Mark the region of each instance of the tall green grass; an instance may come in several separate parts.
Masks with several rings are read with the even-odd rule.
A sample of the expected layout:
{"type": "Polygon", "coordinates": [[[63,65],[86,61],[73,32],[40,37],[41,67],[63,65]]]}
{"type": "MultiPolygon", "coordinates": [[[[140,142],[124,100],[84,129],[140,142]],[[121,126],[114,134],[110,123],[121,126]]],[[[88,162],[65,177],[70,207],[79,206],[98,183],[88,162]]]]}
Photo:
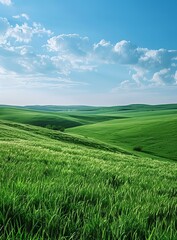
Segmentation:
{"type": "MultiPolygon", "coordinates": [[[[164,162],[146,158],[142,158],[111,151],[93,144],[85,146],[79,143],[74,144],[72,135],[68,141],[51,137],[56,131],[21,125],[0,122],[0,130],[0,239],[36,239],[63,239],[84,240],[101,239],[109,240],[116,239],[137,240],[154,239],[173,240],[177,238],[177,220],[176,216],[177,206],[177,166],[175,162],[164,162]]],[[[60,134],[63,136],[68,134],[60,134]]]]}

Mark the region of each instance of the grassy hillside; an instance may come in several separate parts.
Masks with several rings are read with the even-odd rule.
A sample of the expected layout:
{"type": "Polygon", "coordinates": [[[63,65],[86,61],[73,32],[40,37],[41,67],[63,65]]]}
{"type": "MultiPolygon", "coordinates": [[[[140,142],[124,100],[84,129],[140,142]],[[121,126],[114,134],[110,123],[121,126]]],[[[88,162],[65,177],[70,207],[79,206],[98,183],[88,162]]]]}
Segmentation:
{"type": "Polygon", "coordinates": [[[139,104],[141,105],[134,105],[115,107],[100,107],[74,106],[68,106],[64,108],[64,106],[39,106],[28,106],[34,109],[26,109],[29,107],[14,107],[0,106],[0,120],[8,120],[13,122],[22,123],[49,128],[62,131],[68,128],[68,132],[90,137],[115,146],[132,151],[135,149],[148,154],[175,160],[177,160],[177,150],[176,146],[177,134],[177,115],[176,104],[162,105],[152,106],[139,104]],[[46,111],[42,111],[42,109],[46,109],[46,111]]]}
{"type": "Polygon", "coordinates": [[[50,125],[61,127],[72,127],[80,125],[84,124],[83,123],[83,122],[68,116],[62,115],[56,114],[58,113],[39,112],[37,111],[24,109],[11,107],[0,107],[0,119],[2,120],[6,120],[13,121],[21,123],[25,123],[33,125],[45,127],[45,126],[50,125]]]}
{"type": "Polygon", "coordinates": [[[177,110],[162,110],[164,111],[140,112],[132,112],[128,114],[124,114],[124,116],[129,116],[129,118],[110,121],[85,126],[81,127],[72,128],[67,132],[78,134],[89,137],[101,140],[110,144],[131,150],[136,149],[149,154],[172,159],[177,160],[177,149],[176,145],[177,139],[177,110]]]}
{"type": "Polygon", "coordinates": [[[106,147],[106,145],[83,138],[78,138],[62,133],[38,127],[29,126],[5,121],[0,121],[0,128],[0,239],[27,239],[32,240],[41,239],[62,239],[85,240],[102,239],[143,240],[147,239],[172,240],[177,238],[176,228],[177,224],[176,212],[177,200],[176,182],[177,174],[177,166],[175,162],[164,162],[146,158],[142,158],[120,153],[118,149],[106,147]]]}
{"type": "Polygon", "coordinates": [[[14,107],[0,106],[0,120],[7,120],[16,122],[21,123],[31,124],[32,125],[44,127],[53,128],[56,130],[78,126],[86,124],[90,124],[92,123],[110,120],[119,118],[119,116],[99,115],[90,115],[71,113],[64,113],[53,111],[42,111],[34,110],[18,107],[14,107]]]}

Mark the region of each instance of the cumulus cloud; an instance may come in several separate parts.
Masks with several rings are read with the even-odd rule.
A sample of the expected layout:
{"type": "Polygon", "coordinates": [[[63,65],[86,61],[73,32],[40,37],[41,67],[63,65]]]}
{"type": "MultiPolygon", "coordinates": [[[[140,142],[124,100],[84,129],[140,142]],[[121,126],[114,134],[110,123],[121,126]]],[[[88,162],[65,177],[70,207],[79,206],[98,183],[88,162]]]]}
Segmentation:
{"type": "Polygon", "coordinates": [[[148,71],[148,70],[145,69],[139,66],[136,66],[132,69],[136,72],[132,74],[132,80],[134,80],[136,84],[140,86],[140,85],[146,81],[147,81],[147,79],[146,75],[148,71]]]}
{"type": "Polygon", "coordinates": [[[39,24],[33,23],[33,26],[30,26],[26,23],[24,23],[21,25],[16,24],[16,25],[17,26],[8,28],[7,32],[6,33],[6,38],[13,38],[18,42],[20,42],[29,43],[34,35],[37,34],[37,35],[41,35],[45,34],[50,35],[52,34],[50,30],[47,30],[44,28],[39,24]]]}
{"type": "Polygon", "coordinates": [[[33,35],[33,31],[31,27],[27,26],[29,25],[25,23],[21,25],[16,24],[16,26],[15,27],[11,27],[7,30],[6,34],[6,38],[13,38],[18,42],[22,42],[29,43],[31,40],[33,35]]]}
{"type": "MultiPolygon", "coordinates": [[[[124,40],[120,41],[113,45],[109,42],[103,40],[98,43],[94,45],[94,49],[98,50],[97,53],[101,59],[106,59],[110,63],[125,65],[132,73],[130,77],[130,82],[133,81],[139,86],[146,85],[153,85],[151,84],[160,85],[167,85],[172,84],[176,84],[175,73],[177,66],[177,50],[173,50],[161,49],[156,50],[145,48],[141,48],[133,44],[129,41],[124,40]]],[[[126,86],[130,83],[126,79],[126,86]]],[[[123,80],[123,86],[125,82],[123,80]]]]}
{"type": "Polygon", "coordinates": [[[49,51],[57,52],[61,53],[65,53],[79,56],[83,56],[88,54],[90,46],[89,39],[86,37],[81,37],[77,34],[64,34],[56,36],[55,36],[51,38],[47,41],[49,43],[46,45],[49,51]]]}
{"type": "Polygon", "coordinates": [[[61,71],[61,70],[67,74],[72,70],[84,71],[87,70],[93,70],[94,67],[91,55],[92,53],[92,45],[87,37],[81,37],[77,34],[63,34],[61,35],[55,36],[51,38],[47,41],[46,47],[51,54],[52,55],[51,60],[56,67],[61,71]]]}
{"type": "Polygon", "coordinates": [[[51,36],[52,34],[52,32],[51,31],[46,29],[39,23],[35,23],[35,22],[31,25],[26,24],[28,23],[17,24],[14,26],[11,25],[6,18],[0,18],[0,24],[1,28],[0,33],[0,43],[5,42],[3,43],[9,42],[10,45],[10,41],[14,39],[17,42],[25,43],[29,43],[35,35],[40,36],[44,35],[51,36]]]}
{"type": "Polygon", "coordinates": [[[103,39],[95,43],[90,41],[88,37],[81,36],[77,34],[62,34],[54,36],[51,30],[48,30],[39,23],[29,21],[29,16],[24,13],[13,17],[16,19],[20,19],[20,23],[12,24],[5,18],[0,18],[0,75],[8,75],[8,71],[13,78],[15,73],[19,76],[24,76],[35,75],[40,76],[40,82],[45,75],[46,78],[57,77],[69,79],[71,73],[75,72],[94,71],[99,67],[105,65],[120,65],[127,69],[127,73],[126,80],[122,80],[118,79],[120,87],[125,88],[131,87],[161,86],[177,84],[177,50],[159,49],[151,49],[139,47],[127,40],[123,40],[113,44],[109,41],[103,39]]]}
{"type": "MultiPolygon", "coordinates": [[[[23,86],[22,82],[20,78],[28,80],[27,79],[30,74],[34,76],[41,74],[45,74],[49,71],[49,67],[41,64],[41,59],[38,53],[43,51],[43,47],[39,47],[43,41],[43,44],[53,33],[49,30],[45,29],[40,23],[36,23],[34,22],[30,24],[25,23],[12,25],[9,22],[6,18],[0,18],[0,78],[4,83],[4,81],[9,82],[10,79],[19,79],[19,84],[23,86]]],[[[51,75],[52,73],[57,70],[53,67],[50,72],[51,75]]],[[[0,85],[2,86],[2,81],[0,85]]]]}
{"type": "Polygon", "coordinates": [[[4,5],[7,5],[8,6],[12,4],[11,0],[0,0],[0,3],[4,5]]]}
{"type": "Polygon", "coordinates": [[[177,54],[177,51],[163,49],[155,50],[143,49],[142,53],[139,59],[139,63],[142,67],[146,68],[150,67],[152,69],[159,69],[171,67],[172,64],[174,60],[174,58],[177,54]]]}
{"type": "Polygon", "coordinates": [[[94,54],[93,54],[95,59],[101,64],[102,63],[108,64],[113,62],[112,53],[113,45],[109,42],[103,39],[99,42],[94,44],[93,46],[94,54]]]}
{"type": "Polygon", "coordinates": [[[121,63],[122,64],[135,64],[137,63],[140,56],[140,54],[136,46],[129,41],[123,40],[119,42],[114,46],[113,50],[115,53],[115,61],[117,61],[121,63]]]}
{"type": "Polygon", "coordinates": [[[107,47],[111,46],[111,43],[103,39],[99,42],[100,43],[94,44],[94,49],[96,49],[100,47],[107,47]]]}
{"type": "Polygon", "coordinates": [[[169,75],[170,71],[170,69],[163,69],[158,72],[154,73],[152,80],[156,85],[165,85],[166,82],[170,81],[170,79],[171,79],[169,75]]]}
{"type": "MultiPolygon", "coordinates": [[[[155,50],[143,49],[142,54],[141,54],[137,64],[136,65],[142,67],[140,68],[147,72],[146,73],[145,75],[147,80],[148,80],[148,78],[157,85],[167,85],[172,84],[172,86],[175,82],[174,76],[174,72],[176,68],[174,65],[175,64],[174,57],[177,56],[177,51],[164,49],[155,50]]],[[[143,78],[141,78],[142,82],[143,78]]]]}
{"type": "Polygon", "coordinates": [[[139,68],[143,68],[146,69],[151,68],[152,70],[165,68],[173,66],[174,66],[176,60],[177,62],[177,51],[175,50],[171,50],[163,49],[153,50],[146,48],[141,48],[130,42],[131,41],[122,40],[113,45],[107,43],[105,46],[99,43],[95,45],[98,46],[104,50],[106,45],[108,48],[109,45],[109,49],[111,53],[111,56],[115,63],[119,63],[123,65],[136,66],[139,68]]]}

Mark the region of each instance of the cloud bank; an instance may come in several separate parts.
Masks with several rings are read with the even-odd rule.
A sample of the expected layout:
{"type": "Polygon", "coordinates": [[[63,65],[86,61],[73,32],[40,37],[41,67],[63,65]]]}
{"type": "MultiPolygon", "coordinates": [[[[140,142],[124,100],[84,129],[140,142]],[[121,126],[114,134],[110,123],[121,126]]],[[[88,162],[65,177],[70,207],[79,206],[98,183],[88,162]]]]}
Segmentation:
{"type": "Polygon", "coordinates": [[[137,46],[129,41],[123,40],[118,42],[114,44],[103,39],[99,42],[94,44],[90,42],[88,37],[81,37],[76,34],[70,34],[66,35],[62,35],[54,36],[48,40],[46,47],[49,53],[52,53],[52,60],[56,66],[61,66],[64,62],[68,66],[71,71],[74,69],[81,70],[94,70],[97,66],[105,64],[115,64],[124,65],[130,73],[129,82],[134,82],[137,86],[146,85],[150,86],[175,85],[176,83],[177,57],[177,50],[172,50],[162,49],[154,50],[146,48],[142,48],[137,46]]]}
{"type": "MultiPolygon", "coordinates": [[[[127,79],[117,79],[118,86],[123,87],[149,87],[172,86],[177,85],[177,50],[159,49],[150,49],[138,46],[127,40],[121,40],[116,43],[112,43],[103,39],[95,43],[91,41],[88,37],[81,36],[77,34],[66,34],[54,35],[51,30],[45,28],[42,24],[30,21],[30,18],[27,14],[23,13],[12,17],[17,21],[13,24],[6,18],[0,18],[0,79],[1,83],[6,80],[12,83],[12,79],[15,79],[15,84],[25,86],[30,84],[34,87],[40,85],[46,87],[47,85],[54,86],[60,86],[64,84],[70,86],[74,85],[70,75],[74,72],[78,73],[83,72],[97,71],[97,68],[101,66],[118,65],[124,66],[127,70],[127,79]]],[[[11,1],[0,1],[0,2],[7,5],[11,5],[11,1]]]]}
{"type": "Polygon", "coordinates": [[[97,44],[95,46],[95,50],[99,49],[98,54],[101,53],[100,57],[104,59],[102,60],[108,59],[107,62],[110,63],[125,65],[130,71],[130,80],[135,81],[139,85],[163,85],[176,84],[175,74],[177,67],[177,50],[172,50],[162,49],[154,50],[146,48],[141,48],[133,44],[129,41],[123,40],[118,42],[114,45],[112,45],[104,40],[102,40],[97,44]]]}

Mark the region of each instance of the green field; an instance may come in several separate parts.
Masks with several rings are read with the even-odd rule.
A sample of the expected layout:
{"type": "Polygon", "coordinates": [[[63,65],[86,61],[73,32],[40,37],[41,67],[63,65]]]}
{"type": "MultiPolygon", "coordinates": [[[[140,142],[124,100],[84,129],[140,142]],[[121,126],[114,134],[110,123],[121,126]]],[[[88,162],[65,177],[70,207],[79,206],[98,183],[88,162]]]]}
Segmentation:
{"type": "Polygon", "coordinates": [[[125,107],[96,108],[92,107],[48,107],[29,107],[25,108],[0,106],[0,240],[44,240],[48,239],[55,240],[120,240],[177,240],[177,169],[176,160],[177,152],[176,148],[177,132],[177,114],[176,105],[151,106],[143,105],[133,105],[125,107]],[[65,133],[47,128],[48,124],[65,128],[65,133]],[[133,150],[134,147],[141,147],[140,151],[133,150]]]}
{"type": "Polygon", "coordinates": [[[165,158],[170,159],[177,160],[177,149],[176,145],[177,139],[177,110],[158,110],[156,111],[134,111],[126,113],[121,113],[120,116],[124,116],[128,118],[123,119],[119,119],[110,121],[106,121],[101,123],[97,123],[90,125],[68,129],[67,132],[81,135],[97,139],[110,144],[124,148],[132,152],[135,149],[139,149],[141,153],[146,153],[151,155],[165,158]]]}
{"type": "Polygon", "coordinates": [[[27,106],[26,108],[14,107],[0,106],[0,120],[7,120],[22,123],[49,128],[52,127],[56,130],[60,130],[60,128],[69,128],[77,126],[99,122],[106,121],[119,118],[119,116],[115,116],[111,114],[109,115],[84,114],[82,114],[72,110],[67,112],[67,108],[66,110],[61,112],[60,110],[55,109],[55,111],[53,111],[43,107],[43,110],[39,109],[37,108],[39,107],[34,107],[30,110],[27,106]]]}

